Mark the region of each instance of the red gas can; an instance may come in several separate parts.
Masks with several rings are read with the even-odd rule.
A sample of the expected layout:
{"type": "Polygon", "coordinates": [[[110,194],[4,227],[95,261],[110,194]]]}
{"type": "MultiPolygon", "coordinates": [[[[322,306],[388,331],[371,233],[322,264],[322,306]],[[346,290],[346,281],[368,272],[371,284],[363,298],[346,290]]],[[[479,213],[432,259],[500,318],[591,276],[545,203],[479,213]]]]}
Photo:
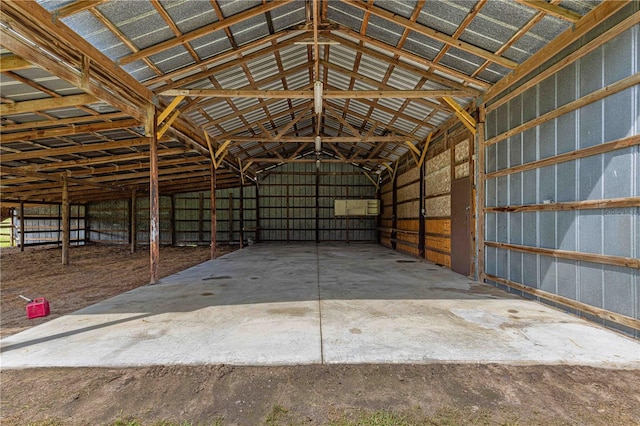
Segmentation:
{"type": "Polygon", "coordinates": [[[48,316],[50,313],[50,309],[49,302],[44,298],[37,298],[27,303],[26,310],[28,319],[31,319],[48,316]]]}

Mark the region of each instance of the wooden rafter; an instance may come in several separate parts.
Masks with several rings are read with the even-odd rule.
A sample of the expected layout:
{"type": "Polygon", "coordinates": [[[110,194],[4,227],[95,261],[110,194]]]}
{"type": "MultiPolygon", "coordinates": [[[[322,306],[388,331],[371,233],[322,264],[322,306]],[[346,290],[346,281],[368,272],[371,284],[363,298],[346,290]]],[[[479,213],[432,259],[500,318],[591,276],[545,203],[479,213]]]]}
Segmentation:
{"type": "Polygon", "coordinates": [[[501,65],[507,68],[514,69],[518,64],[514,61],[508,59],[472,45],[420,24],[398,15],[392,13],[374,5],[353,0],[341,0],[345,3],[358,9],[369,12],[379,17],[441,42],[451,46],[501,65]]]}
{"type": "MultiPolygon", "coordinates": [[[[171,96],[183,96],[217,98],[257,98],[280,99],[313,99],[314,95],[313,91],[305,90],[254,90],[212,89],[171,89],[161,93],[162,95],[171,96]]],[[[449,90],[336,90],[324,90],[322,95],[324,99],[344,99],[348,98],[357,99],[373,99],[396,98],[412,99],[435,98],[446,96],[468,96],[467,91],[449,90]]]]}
{"type": "Polygon", "coordinates": [[[0,71],[3,72],[13,71],[31,68],[31,67],[35,66],[32,63],[16,55],[8,54],[0,56],[0,71]]]}
{"type": "Polygon", "coordinates": [[[103,3],[108,0],[77,0],[77,1],[56,9],[52,11],[52,15],[55,19],[59,19],[73,15],[80,12],[97,6],[103,3]]]}
{"type": "Polygon", "coordinates": [[[223,19],[211,24],[201,27],[196,30],[183,34],[182,36],[159,43],[126,56],[119,60],[120,65],[124,65],[149,56],[153,55],[214,32],[220,30],[222,30],[236,24],[247,20],[264,13],[282,6],[293,0],[280,0],[276,2],[273,2],[258,6],[237,14],[229,18],[223,19]]]}
{"type": "Polygon", "coordinates": [[[560,6],[552,4],[546,1],[540,0],[515,0],[524,5],[538,10],[561,19],[566,20],[570,22],[575,23],[583,17],[577,13],[560,6]]]}

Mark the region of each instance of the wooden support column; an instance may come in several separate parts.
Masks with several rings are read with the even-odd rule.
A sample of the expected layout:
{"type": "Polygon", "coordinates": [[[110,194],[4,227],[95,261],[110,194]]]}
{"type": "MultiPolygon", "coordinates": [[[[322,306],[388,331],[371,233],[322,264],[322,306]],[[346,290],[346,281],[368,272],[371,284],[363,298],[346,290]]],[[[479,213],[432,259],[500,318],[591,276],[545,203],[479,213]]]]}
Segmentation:
{"type": "Polygon", "coordinates": [[[320,204],[319,199],[320,177],[320,173],[319,168],[316,168],[315,196],[315,208],[316,212],[315,217],[315,235],[316,243],[320,243],[320,204]]]}
{"type": "MultiPolygon", "coordinates": [[[[397,184],[396,173],[394,172],[392,175],[392,221],[391,242],[391,246],[394,251],[397,247],[396,238],[397,240],[397,231],[396,233],[397,225],[397,184]]],[[[396,172],[400,164],[396,164],[396,172]]]]}
{"type": "Polygon", "coordinates": [[[240,248],[242,249],[244,246],[244,186],[241,182],[240,189],[239,203],[240,225],[240,248]]]}
{"type": "Polygon", "coordinates": [[[258,242],[260,241],[261,230],[260,223],[260,203],[259,186],[256,179],[255,185],[256,189],[255,190],[255,202],[256,208],[255,212],[256,222],[256,228],[255,241],[258,242]]]}
{"type": "Polygon", "coordinates": [[[15,209],[11,207],[10,215],[11,214],[10,219],[11,217],[11,225],[10,240],[11,238],[10,245],[12,247],[14,247],[16,242],[15,239],[15,209]]]}
{"type": "MultiPolygon", "coordinates": [[[[346,243],[350,243],[349,232],[350,232],[349,225],[350,220],[349,222],[348,208],[347,210],[347,214],[345,217],[346,239],[346,243]]],[[[346,196],[348,200],[349,198],[349,187],[347,184],[346,189],[346,196]]]]}
{"type": "Polygon", "coordinates": [[[419,219],[418,240],[418,245],[419,257],[424,260],[425,256],[425,225],[424,202],[425,180],[425,167],[422,162],[419,167],[419,210],[418,215],[419,219]]]}
{"type": "Polygon", "coordinates": [[[214,163],[212,160],[211,169],[211,177],[210,200],[210,207],[211,233],[210,237],[211,241],[210,245],[211,251],[210,255],[212,260],[216,258],[217,244],[217,220],[216,213],[217,215],[216,200],[216,168],[214,163]]]}
{"type": "Polygon", "coordinates": [[[289,189],[289,185],[287,184],[285,185],[286,191],[286,205],[285,203],[286,209],[286,240],[288,244],[290,241],[290,208],[289,189]]]}
{"type": "Polygon", "coordinates": [[[69,257],[70,235],[70,211],[69,200],[68,183],[66,177],[63,177],[62,196],[61,214],[62,236],[62,263],[65,267],[69,265],[69,257]]]}
{"type": "Polygon", "coordinates": [[[25,226],[24,219],[25,221],[24,208],[24,202],[20,201],[19,217],[20,215],[19,220],[20,221],[19,228],[20,226],[19,233],[19,237],[20,251],[24,251],[25,239],[25,226]]]}
{"type": "Polygon", "coordinates": [[[175,246],[176,244],[176,229],[175,222],[176,224],[175,202],[175,196],[173,193],[170,198],[170,230],[171,246],[175,246]]]}
{"type": "Polygon", "coordinates": [[[149,108],[147,118],[146,133],[149,138],[150,148],[149,152],[150,162],[150,224],[149,228],[150,240],[150,284],[156,284],[159,280],[160,233],[159,190],[158,163],[158,149],[157,126],[155,106],[149,108]]]}
{"type": "Polygon", "coordinates": [[[203,194],[202,192],[199,193],[198,208],[198,243],[204,241],[203,228],[204,216],[203,207],[204,203],[203,194]]]}
{"type": "Polygon", "coordinates": [[[477,139],[477,162],[476,171],[478,177],[476,191],[476,225],[477,239],[476,244],[477,246],[476,254],[477,269],[476,267],[478,281],[485,282],[486,277],[485,272],[485,252],[484,248],[485,240],[485,164],[485,114],[484,103],[479,108],[479,121],[477,125],[477,131],[476,135],[477,139]]]}
{"type": "Polygon", "coordinates": [[[228,230],[229,234],[228,236],[229,242],[230,244],[233,240],[234,223],[233,208],[234,201],[233,200],[233,196],[232,192],[228,192],[228,230]]]}
{"type": "Polygon", "coordinates": [[[130,232],[130,251],[132,254],[136,252],[137,240],[137,205],[137,190],[133,188],[130,203],[130,224],[129,228],[130,232]]]}

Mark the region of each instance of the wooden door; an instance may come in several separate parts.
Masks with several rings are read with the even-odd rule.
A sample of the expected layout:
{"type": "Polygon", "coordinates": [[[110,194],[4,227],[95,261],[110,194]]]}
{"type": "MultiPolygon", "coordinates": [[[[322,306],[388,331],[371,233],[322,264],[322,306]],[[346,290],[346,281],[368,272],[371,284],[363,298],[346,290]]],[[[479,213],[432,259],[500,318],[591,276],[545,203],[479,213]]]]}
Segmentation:
{"type": "Polygon", "coordinates": [[[467,276],[470,274],[471,262],[471,244],[470,221],[471,207],[470,205],[471,197],[470,176],[452,181],[451,208],[451,269],[455,272],[467,276]]]}

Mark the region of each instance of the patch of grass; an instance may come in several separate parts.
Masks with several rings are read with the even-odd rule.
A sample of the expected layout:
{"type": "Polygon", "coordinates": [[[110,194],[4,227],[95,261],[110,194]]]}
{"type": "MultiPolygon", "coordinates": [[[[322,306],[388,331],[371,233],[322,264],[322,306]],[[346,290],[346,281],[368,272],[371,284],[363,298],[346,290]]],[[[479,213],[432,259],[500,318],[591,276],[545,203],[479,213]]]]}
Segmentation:
{"type": "Polygon", "coordinates": [[[380,410],[373,413],[362,414],[356,420],[344,418],[332,421],[328,424],[331,426],[410,426],[419,425],[404,415],[385,410],[380,410]]]}
{"type": "Polygon", "coordinates": [[[274,426],[279,424],[279,420],[289,412],[289,410],[279,405],[274,405],[270,413],[266,416],[265,424],[269,426],[274,426]]]}

